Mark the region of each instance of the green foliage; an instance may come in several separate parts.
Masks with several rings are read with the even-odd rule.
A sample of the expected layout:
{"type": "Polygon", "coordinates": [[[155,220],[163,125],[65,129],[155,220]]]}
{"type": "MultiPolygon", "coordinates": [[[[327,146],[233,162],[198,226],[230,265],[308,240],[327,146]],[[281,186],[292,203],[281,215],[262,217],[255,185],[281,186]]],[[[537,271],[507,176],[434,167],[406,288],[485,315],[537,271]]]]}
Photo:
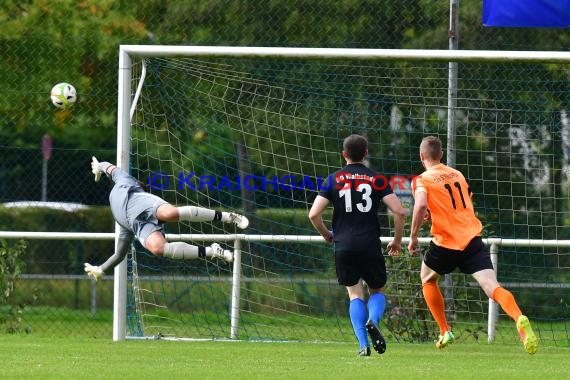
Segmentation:
{"type": "Polygon", "coordinates": [[[13,292],[15,283],[23,268],[23,262],[21,257],[25,251],[27,245],[25,241],[21,240],[14,242],[3,239],[0,242],[0,288],[3,302],[4,304],[13,292]]]}
{"type": "MultiPolygon", "coordinates": [[[[0,62],[0,137],[3,146],[36,148],[45,132],[53,136],[56,149],[104,150],[109,160],[116,154],[117,56],[119,44],[163,44],[445,49],[448,45],[448,2],[371,0],[310,1],[190,0],[182,2],[151,0],[141,3],[131,1],[5,0],[0,7],[0,48],[3,58],[0,62]],[[64,81],[74,84],[79,93],[79,102],[69,111],[56,111],[49,101],[48,93],[53,84],[64,81]]],[[[387,173],[418,173],[422,166],[408,158],[416,155],[417,140],[423,133],[444,133],[445,116],[437,112],[445,108],[447,63],[423,66],[410,62],[397,62],[391,70],[414,77],[408,83],[384,82],[360,64],[309,68],[272,61],[269,66],[245,63],[244,67],[277,89],[294,88],[292,102],[267,103],[267,91],[257,89],[249,95],[222,84],[210,91],[213,82],[204,81],[195,90],[209,91],[213,109],[231,108],[241,119],[244,134],[230,132],[225,119],[209,113],[194,99],[161,124],[157,143],[142,147],[149,159],[147,171],[161,168],[157,158],[169,151],[159,144],[170,144],[170,134],[180,134],[180,128],[191,129],[180,148],[187,160],[167,169],[174,174],[179,166],[202,174],[219,173],[235,177],[241,165],[234,149],[238,141],[265,147],[277,136],[283,144],[272,141],[271,154],[261,153],[251,161],[250,173],[270,175],[283,173],[272,164],[274,157],[286,157],[290,170],[301,173],[307,170],[303,163],[315,161],[320,175],[327,175],[331,167],[340,166],[339,141],[348,132],[365,130],[378,149],[371,156],[372,166],[387,173]],[[400,123],[391,131],[385,121],[398,100],[400,123]],[[305,148],[304,136],[312,132],[327,137],[305,148]],[[311,93],[305,88],[311,80],[322,84],[320,89],[311,93]],[[368,78],[364,85],[346,79],[359,75],[368,78]],[[310,118],[321,120],[321,124],[306,123],[310,118]],[[392,94],[392,98],[382,99],[380,93],[392,94]]],[[[469,176],[469,171],[484,173],[471,182],[488,236],[549,239],[568,235],[568,189],[564,187],[560,115],[568,103],[567,65],[513,65],[514,69],[489,63],[476,65],[460,64],[459,107],[464,114],[457,121],[464,138],[457,138],[458,167],[469,176]],[[547,187],[533,186],[534,178],[540,174],[540,156],[556,158],[547,164],[553,176],[547,187]],[[526,145],[515,148],[511,128],[513,124],[526,145]]],[[[567,50],[570,34],[562,30],[535,29],[483,28],[480,22],[481,2],[460,2],[460,48],[486,50],[567,50]]],[[[33,273],[81,273],[82,261],[100,261],[112,252],[112,242],[73,241],[41,242],[29,242],[26,256],[27,270],[33,273]],[[51,267],[43,258],[49,254],[54,262],[51,267]]],[[[71,214],[37,210],[30,211],[0,210],[0,230],[110,232],[113,223],[107,208],[71,214]]],[[[266,267],[280,272],[310,270],[315,277],[331,276],[331,248],[325,244],[305,245],[251,245],[255,257],[252,267],[266,267]]],[[[275,194],[256,194],[251,231],[278,234],[312,234],[305,208],[313,194],[303,194],[288,204],[275,194]],[[300,210],[276,212],[278,207],[300,210]]],[[[527,248],[506,256],[499,273],[517,281],[546,277],[556,283],[569,282],[567,273],[549,274],[549,267],[569,268],[566,255],[527,248]],[[512,273],[510,265],[523,263],[528,273],[512,273]]],[[[33,175],[39,172],[40,160],[0,150],[0,200],[35,199],[39,197],[33,175]]],[[[86,153],[87,160],[53,157],[50,172],[62,186],[52,192],[57,199],[74,200],[83,196],[93,181],[86,168],[91,154],[86,153]]],[[[412,326],[413,318],[390,315],[391,331],[405,341],[425,340],[425,326],[412,326]],[[418,331],[419,336],[406,337],[405,330],[418,331]]],[[[242,198],[224,193],[202,195],[195,191],[195,201],[242,208],[242,198]]],[[[398,290],[398,301],[404,306],[418,296],[416,287],[398,290]]],[[[567,297],[558,289],[554,296],[560,300],[553,316],[568,316],[567,297]]],[[[181,77],[174,77],[170,86],[156,86],[150,96],[178,91],[181,77]]],[[[542,292],[523,291],[521,301],[540,306],[542,292]]],[[[134,134],[133,144],[145,144],[148,137],[134,134]]],[[[96,201],[89,197],[89,204],[106,204],[105,196],[96,201]]],[[[545,307],[535,313],[548,316],[551,310],[545,307]]],[[[239,85],[243,73],[232,73],[239,85]]],[[[284,100],[293,94],[283,92],[284,100]]]]}
{"type": "Polygon", "coordinates": [[[116,93],[116,65],[112,63],[117,55],[117,45],[134,39],[142,42],[146,33],[143,23],[133,17],[135,3],[104,1],[91,2],[33,0],[25,3],[19,2],[3,5],[0,14],[4,27],[0,33],[0,43],[5,59],[0,64],[0,72],[4,73],[0,88],[13,96],[0,98],[0,113],[5,116],[2,122],[9,128],[2,128],[0,136],[9,137],[10,142],[22,146],[36,145],[43,133],[48,132],[54,136],[58,146],[88,147],[101,146],[114,146],[114,136],[116,93]],[[48,94],[53,85],[64,81],[73,84],[78,91],[79,100],[72,111],[56,111],[50,102],[48,94]]]}
{"type": "MultiPolygon", "coordinates": [[[[280,273],[310,273],[316,277],[334,276],[333,246],[325,243],[301,243],[291,242],[255,243],[251,242],[248,249],[252,252],[252,268],[262,268],[280,273]]],[[[307,211],[303,209],[258,209],[253,220],[257,230],[276,235],[315,235],[314,229],[309,221],[307,211]]],[[[326,219],[331,217],[333,211],[329,210],[322,216],[326,219]]]]}
{"type": "Polygon", "coordinates": [[[22,240],[16,241],[10,241],[3,239],[0,242],[0,303],[0,324],[4,325],[7,332],[12,333],[23,331],[27,331],[23,326],[23,305],[19,305],[4,307],[2,306],[8,303],[14,291],[16,282],[22,272],[24,265],[22,258],[27,246],[26,242],[22,240]]]}
{"type": "Polygon", "coordinates": [[[431,317],[423,299],[419,274],[419,270],[421,261],[406,254],[399,256],[386,258],[386,265],[389,273],[386,293],[388,304],[384,320],[388,330],[398,342],[426,342],[433,338],[432,327],[427,322],[431,317]]]}
{"type": "MultiPolygon", "coordinates": [[[[113,232],[113,221],[109,207],[94,207],[74,212],[33,207],[25,208],[14,208],[0,207],[0,230],[33,231],[42,231],[51,232],[55,231],[82,232],[113,232]]],[[[83,262],[101,262],[113,252],[113,241],[87,240],[32,240],[27,243],[27,249],[25,257],[20,258],[26,262],[26,273],[49,273],[53,274],[74,273],[82,273],[83,262]],[[46,260],[47,255],[51,255],[51,260],[46,260]]]]}
{"type": "MultiPolygon", "coordinates": [[[[0,97],[0,139],[8,146],[37,147],[43,133],[51,133],[56,148],[114,149],[116,144],[117,74],[117,53],[119,44],[163,44],[395,48],[447,48],[449,3],[427,1],[310,1],[270,1],[262,3],[243,0],[194,0],[183,2],[148,1],[143,8],[134,2],[100,0],[92,2],[29,0],[4,2],[0,8],[0,19],[5,27],[0,32],[0,48],[5,58],[0,63],[0,90],[9,95],[0,97]],[[47,95],[52,85],[61,81],[73,83],[79,92],[79,101],[71,111],[55,111],[47,95]]],[[[416,82],[394,84],[357,63],[308,69],[302,64],[285,66],[280,62],[272,62],[269,69],[248,64],[244,67],[273,85],[273,90],[293,88],[295,98],[291,102],[267,103],[263,87],[240,90],[239,83],[248,72],[231,73],[235,87],[205,80],[196,86],[196,91],[209,91],[213,109],[232,108],[240,116],[244,133],[229,133],[225,119],[210,115],[193,100],[188,106],[193,112],[179,111],[160,126],[159,143],[168,143],[168,133],[177,134],[178,128],[189,128],[191,138],[185,137],[182,151],[189,161],[175,163],[185,168],[207,156],[214,156],[199,174],[222,173],[234,177],[241,168],[234,147],[241,139],[250,146],[267,144],[274,137],[282,138],[283,144],[272,143],[272,154],[287,157],[290,172],[305,172],[303,162],[314,161],[322,166],[323,175],[339,162],[339,139],[348,132],[365,130],[369,138],[381,146],[371,157],[372,166],[385,172],[416,173],[419,165],[409,164],[409,149],[393,149],[401,146],[416,147],[416,134],[439,132],[444,121],[436,111],[447,106],[434,103],[435,97],[447,98],[447,89],[438,82],[447,76],[447,63],[421,68],[413,62],[397,62],[394,69],[426,80],[420,91],[416,82]],[[398,105],[402,122],[397,131],[388,131],[385,119],[398,98],[410,100],[398,105]],[[331,130],[326,139],[307,148],[302,143],[304,134],[331,130]],[[333,78],[350,78],[364,74],[368,80],[365,84],[333,78]],[[321,84],[322,88],[310,94],[304,86],[312,82],[321,84]],[[377,96],[389,87],[393,94],[388,100],[377,96]],[[310,119],[320,119],[320,124],[304,122],[310,119]],[[413,103],[430,107],[411,107],[413,103]]],[[[470,128],[466,138],[458,141],[458,155],[474,146],[480,153],[509,145],[509,130],[485,131],[486,125],[474,125],[474,120],[484,120],[482,107],[489,106],[500,109],[515,109],[505,121],[498,114],[492,127],[512,124],[551,125],[554,137],[560,113],[567,101],[557,83],[564,89],[566,71],[563,65],[517,65],[517,71],[492,64],[470,65],[462,64],[458,106],[470,114],[460,120],[461,128],[470,128]],[[521,81],[521,77],[537,78],[531,82],[521,81]]],[[[482,28],[480,24],[481,2],[466,2],[459,5],[461,49],[559,49],[567,45],[570,36],[557,30],[509,30],[505,28],[482,28]]],[[[507,197],[488,195],[484,206],[496,212],[509,204],[509,191],[538,197],[561,192],[556,180],[549,189],[528,189],[528,176],[536,176],[538,171],[508,173],[510,166],[524,167],[525,152],[499,152],[496,167],[485,168],[485,178],[474,182],[473,187],[481,193],[498,181],[499,192],[507,197]]],[[[27,173],[37,171],[37,160],[1,160],[6,166],[5,182],[21,182],[27,173]]],[[[533,220],[527,224],[560,225],[553,215],[563,214],[569,203],[544,201],[538,206],[546,220],[533,220]]],[[[273,158],[261,152],[248,167],[253,174],[280,175],[279,170],[266,164],[273,158]]],[[[181,76],[173,76],[167,88],[151,82],[150,98],[171,91],[180,98],[181,76]]],[[[557,142],[537,148],[538,153],[560,156],[560,149],[557,142]]],[[[222,204],[235,208],[241,206],[239,197],[217,194],[222,204]]],[[[503,218],[518,222],[527,215],[500,215],[494,213],[488,223],[498,223],[503,218]]],[[[256,200],[256,207],[294,207],[291,203],[280,205],[263,197],[256,200]]],[[[498,233],[502,236],[527,237],[507,223],[498,233]]],[[[161,145],[148,144],[146,154],[152,158],[161,145]]],[[[469,156],[469,166],[483,165],[485,160],[469,156]]],[[[561,159],[550,164],[553,173],[560,172],[562,163],[561,159]]],[[[556,229],[546,229],[540,238],[558,236],[556,229]]],[[[22,191],[11,199],[31,199],[30,192],[22,191]]],[[[535,145],[541,138],[535,130],[528,138],[535,145]]],[[[155,169],[159,164],[149,160],[147,169],[155,169]]],[[[77,183],[81,189],[88,179],[80,178],[77,183]]],[[[79,171],[79,166],[68,160],[67,164],[79,171]]],[[[215,78],[222,64],[211,73],[215,78]]],[[[465,157],[458,157],[458,164],[466,162],[465,157]]],[[[61,190],[61,198],[70,196],[61,190]]]]}

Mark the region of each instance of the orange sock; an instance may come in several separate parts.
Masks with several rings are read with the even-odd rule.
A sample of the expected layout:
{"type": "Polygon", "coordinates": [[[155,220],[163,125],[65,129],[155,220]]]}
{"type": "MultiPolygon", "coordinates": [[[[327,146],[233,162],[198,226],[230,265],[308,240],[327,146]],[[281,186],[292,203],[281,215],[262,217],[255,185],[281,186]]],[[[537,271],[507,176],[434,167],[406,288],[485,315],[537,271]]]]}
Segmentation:
{"type": "Polygon", "coordinates": [[[492,299],[499,304],[504,311],[516,322],[518,318],[522,313],[516,302],[514,296],[507,290],[499,286],[494,290],[492,295],[492,299]]]}
{"type": "Polygon", "coordinates": [[[438,285],[436,281],[429,281],[422,284],[422,291],[427,305],[432,315],[439,327],[441,336],[447,331],[451,329],[447,322],[445,312],[445,302],[438,285]]]}

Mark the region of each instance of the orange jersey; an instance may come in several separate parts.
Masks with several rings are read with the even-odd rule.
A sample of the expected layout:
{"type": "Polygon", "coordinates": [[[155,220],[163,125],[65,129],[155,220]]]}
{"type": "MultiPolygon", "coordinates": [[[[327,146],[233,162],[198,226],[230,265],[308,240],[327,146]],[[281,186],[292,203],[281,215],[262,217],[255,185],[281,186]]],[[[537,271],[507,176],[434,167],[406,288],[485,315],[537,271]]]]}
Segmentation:
{"type": "Polygon", "coordinates": [[[413,194],[424,191],[427,195],[427,207],[431,214],[431,233],[433,237],[433,241],[436,245],[450,249],[463,250],[475,236],[480,236],[482,229],[482,223],[475,215],[468,183],[461,172],[443,164],[438,164],[431,167],[413,180],[413,194]]]}

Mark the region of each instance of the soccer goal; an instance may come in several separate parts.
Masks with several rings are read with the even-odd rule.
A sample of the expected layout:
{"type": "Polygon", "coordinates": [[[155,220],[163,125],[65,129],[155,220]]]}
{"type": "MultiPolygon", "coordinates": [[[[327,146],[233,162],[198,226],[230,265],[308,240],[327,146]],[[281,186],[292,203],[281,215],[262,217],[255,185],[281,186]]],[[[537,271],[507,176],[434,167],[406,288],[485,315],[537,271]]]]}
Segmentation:
{"type": "MultiPolygon", "coordinates": [[[[127,261],[115,269],[114,339],[145,338],[330,341],[353,341],[345,289],[336,283],[332,248],[316,235],[306,215],[326,175],[345,164],[340,154],[342,139],[353,132],[365,135],[370,143],[369,165],[385,176],[407,207],[411,209],[410,178],[422,172],[417,145],[425,135],[439,135],[448,149],[446,154],[470,181],[475,206],[484,224],[484,235],[492,250],[499,280],[515,294],[523,310],[536,324],[541,341],[568,345],[570,284],[570,192],[569,52],[446,51],[172,46],[125,46],[120,47],[117,162],[150,187],[150,191],[177,205],[195,205],[244,213],[252,221],[249,230],[239,231],[217,223],[167,224],[167,238],[205,243],[217,242],[236,252],[233,264],[207,260],[176,261],[155,257],[135,245],[127,261]],[[457,62],[456,71],[451,82],[449,62],[457,62]]],[[[388,257],[387,309],[381,327],[389,340],[403,342],[432,341],[438,331],[423,301],[419,276],[420,258],[410,258],[405,250],[400,257],[388,257]]],[[[518,342],[514,326],[487,298],[470,277],[455,273],[441,283],[456,336],[461,338],[518,342]]],[[[381,213],[384,246],[391,236],[391,215],[381,213]]],[[[423,244],[430,240],[425,226],[423,244]]]]}

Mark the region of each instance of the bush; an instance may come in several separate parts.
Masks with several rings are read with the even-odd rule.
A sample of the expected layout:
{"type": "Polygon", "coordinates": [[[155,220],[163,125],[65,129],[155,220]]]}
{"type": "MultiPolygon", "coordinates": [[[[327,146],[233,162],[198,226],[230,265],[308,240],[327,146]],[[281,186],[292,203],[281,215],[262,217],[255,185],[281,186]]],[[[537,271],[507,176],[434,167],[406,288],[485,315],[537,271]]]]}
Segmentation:
{"type": "MultiPolygon", "coordinates": [[[[8,231],[57,232],[114,232],[114,225],[109,207],[92,207],[72,212],[39,207],[10,208],[6,207],[0,207],[0,230],[8,231]]],[[[113,252],[113,240],[42,240],[28,240],[26,255],[22,258],[26,265],[26,274],[83,274],[83,262],[99,262],[107,257],[113,252]]]]}
{"type": "MultiPolygon", "coordinates": [[[[16,280],[22,272],[24,264],[20,256],[26,251],[26,242],[21,240],[10,243],[6,240],[0,240],[0,286],[1,294],[0,299],[2,305],[7,305],[10,297],[14,291],[16,280]]],[[[0,322],[6,326],[6,331],[12,333],[22,331],[22,323],[23,305],[17,305],[2,308],[0,314],[0,322]]]]}

